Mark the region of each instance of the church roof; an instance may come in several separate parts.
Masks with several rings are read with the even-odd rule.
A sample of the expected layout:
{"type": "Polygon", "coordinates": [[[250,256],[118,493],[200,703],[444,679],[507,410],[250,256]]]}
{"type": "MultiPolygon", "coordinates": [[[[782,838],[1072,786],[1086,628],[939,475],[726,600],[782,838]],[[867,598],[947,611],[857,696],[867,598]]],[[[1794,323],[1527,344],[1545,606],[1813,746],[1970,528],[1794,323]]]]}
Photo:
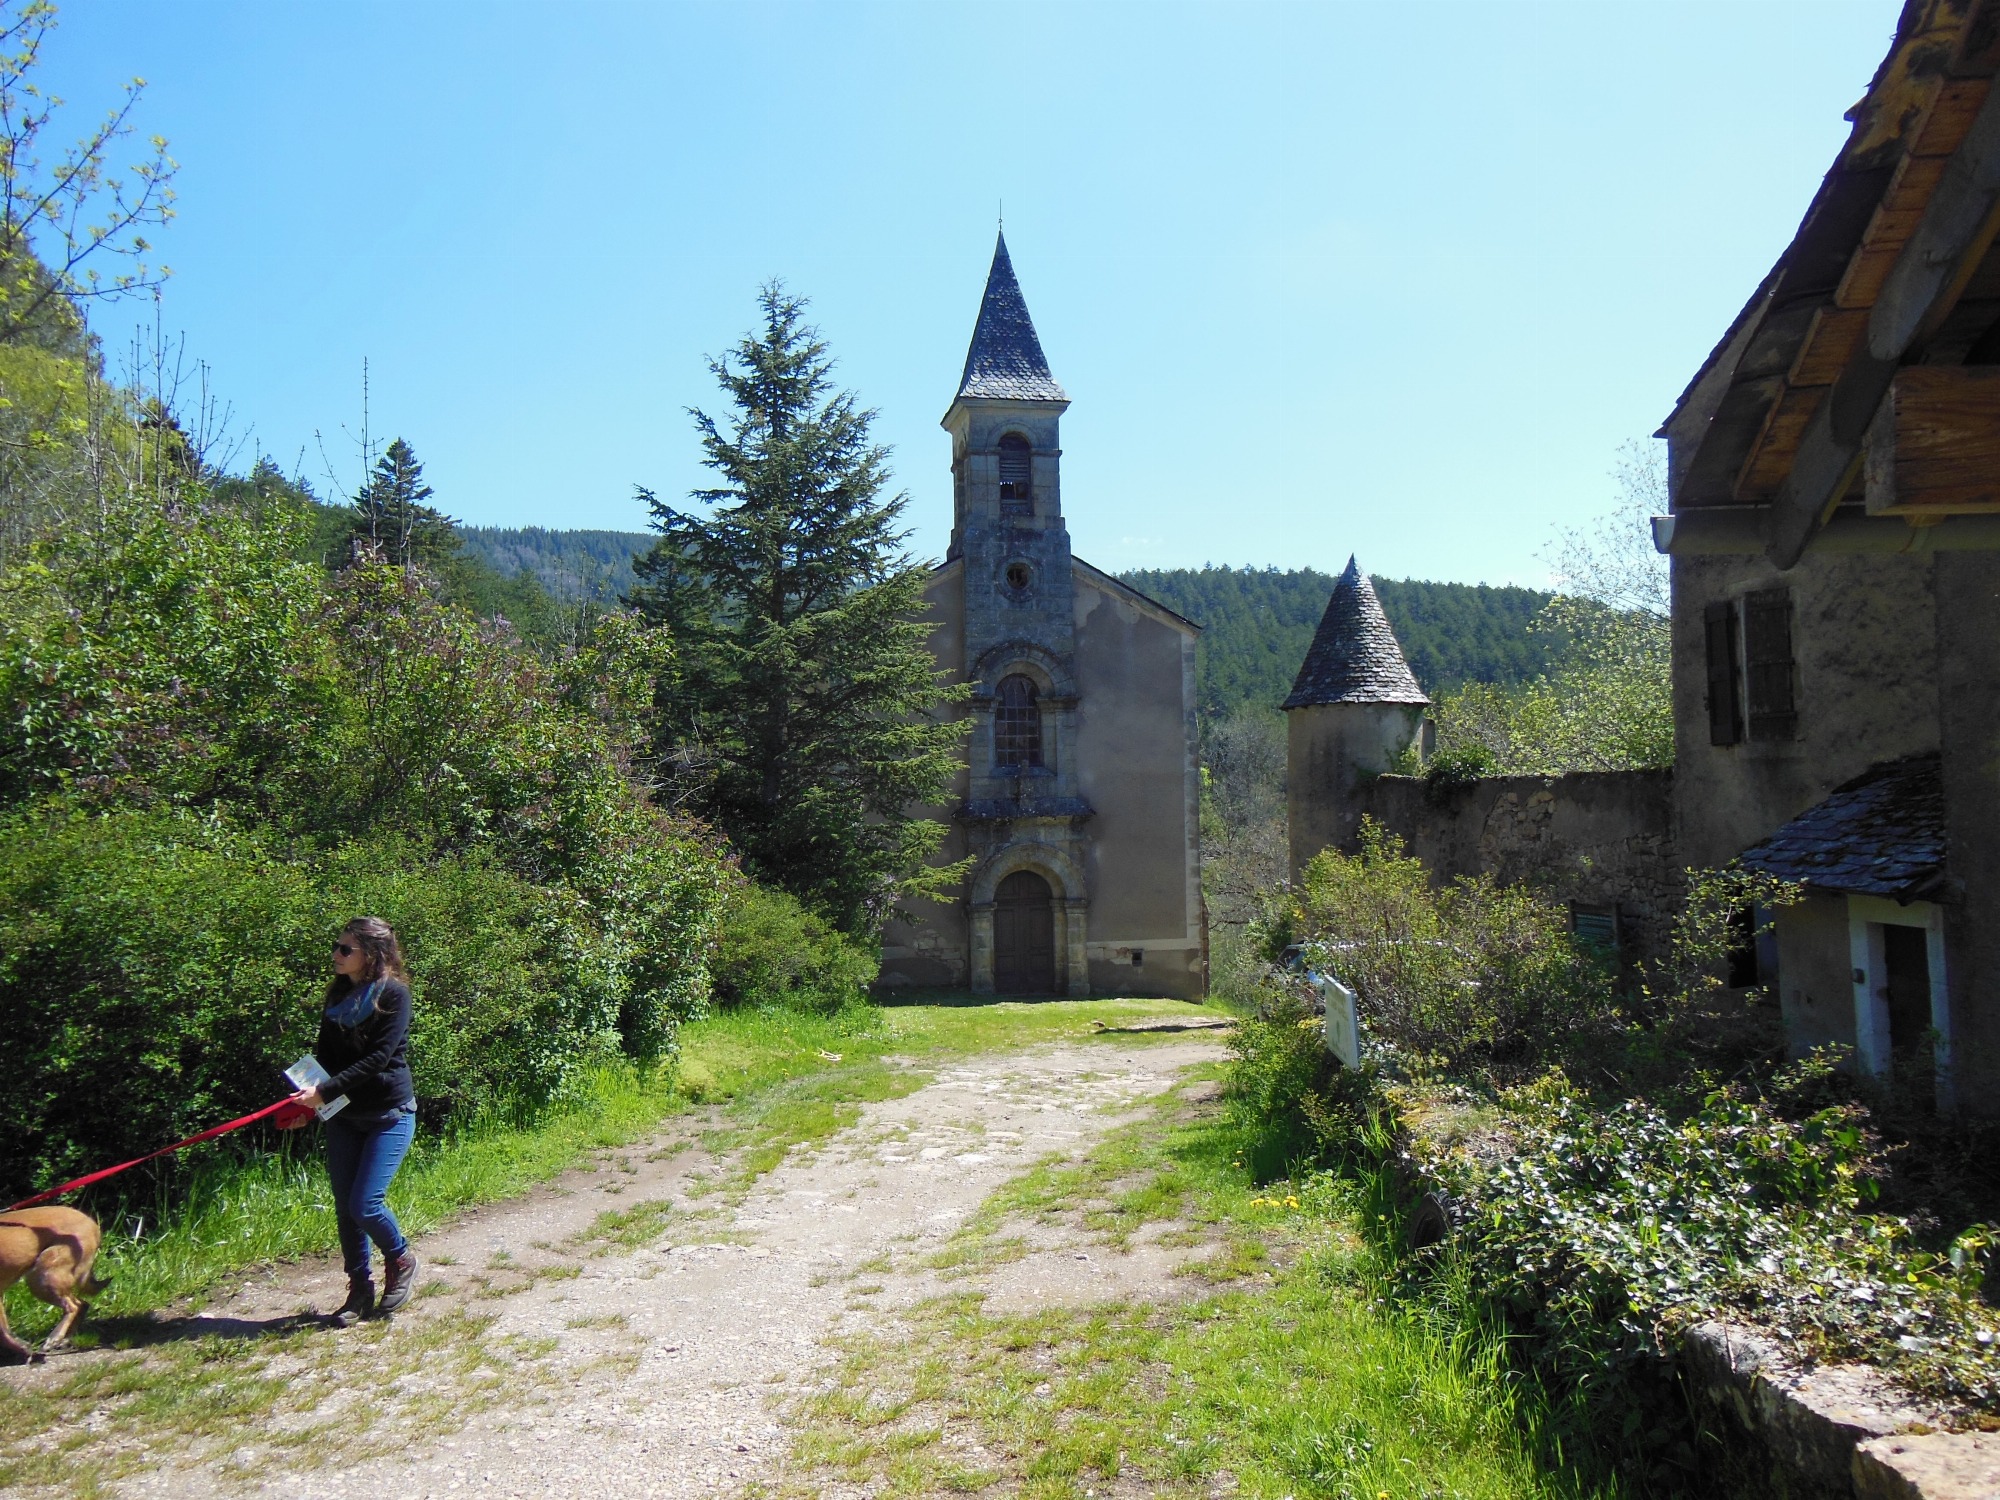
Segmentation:
{"type": "Polygon", "coordinates": [[[1029,314],[1002,233],[999,237],[957,397],[1067,402],[1068,397],[1052,375],[1029,314]]]}
{"type": "Polygon", "coordinates": [[[1284,709],[1339,703],[1391,703],[1424,704],[1429,702],[1410,670],[1370,581],[1352,556],[1337,583],[1284,709]]]}

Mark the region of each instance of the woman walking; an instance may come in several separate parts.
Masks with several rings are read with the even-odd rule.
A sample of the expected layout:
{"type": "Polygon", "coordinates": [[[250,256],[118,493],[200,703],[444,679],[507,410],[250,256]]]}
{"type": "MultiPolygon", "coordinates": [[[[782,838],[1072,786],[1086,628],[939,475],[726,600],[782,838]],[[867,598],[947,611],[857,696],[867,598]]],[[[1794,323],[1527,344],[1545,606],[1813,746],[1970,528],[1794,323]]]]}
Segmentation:
{"type": "Polygon", "coordinates": [[[345,1095],[347,1107],[327,1119],[327,1161],[349,1291],[331,1320],[343,1328],[371,1315],[389,1316],[409,1302],[419,1264],[386,1201],[387,1190],[410,1147],[414,1132],[415,1101],[407,1051],[412,1002],[397,938],[387,923],[369,916],[348,923],[333,946],[333,969],[314,1055],[330,1076],[324,1084],[298,1092],[296,1102],[312,1110],[345,1095]],[[370,1242],[380,1249],[384,1263],[383,1290],[378,1304],[370,1267],[370,1242]]]}

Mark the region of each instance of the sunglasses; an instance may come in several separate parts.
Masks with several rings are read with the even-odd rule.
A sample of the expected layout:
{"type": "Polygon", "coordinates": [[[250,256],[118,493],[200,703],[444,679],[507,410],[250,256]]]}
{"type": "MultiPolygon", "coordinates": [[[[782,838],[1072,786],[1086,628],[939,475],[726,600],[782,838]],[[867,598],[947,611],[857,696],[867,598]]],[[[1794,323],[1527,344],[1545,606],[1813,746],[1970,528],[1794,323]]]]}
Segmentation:
{"type": "Polygon", "coordinates": [[[358,951],[355,946],[345,942],[336,941],[333,945],[333,952],[342,957],[351,956],[358,951]]]}

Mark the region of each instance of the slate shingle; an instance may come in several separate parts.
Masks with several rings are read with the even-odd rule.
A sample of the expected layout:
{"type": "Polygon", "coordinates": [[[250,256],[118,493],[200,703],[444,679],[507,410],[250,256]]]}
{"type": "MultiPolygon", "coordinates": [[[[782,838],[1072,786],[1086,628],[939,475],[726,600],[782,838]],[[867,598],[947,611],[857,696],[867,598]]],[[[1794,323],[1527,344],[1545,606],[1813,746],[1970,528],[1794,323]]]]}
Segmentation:
{"type": "Polygon", "coordinates": [[[1877,764],[1742,854],[1744,866],[1828,892],[1878,895],[1905,901],[1933,896],[1943,880],[1945,852],[1944,807],[1940,757],[1932,753],[1877,764]]]}
{"type": "Polygon", "coordinates": [[[1429,702],[1410,670],[1370,582],[1353,556],[1340,576],[1284,709],[1339,703],[1392,703],[1425,704],[1429,702]]]}
{"type": "Polygon", "coordinates": [[[958,392],[959,397],[1019,400],[1068,401],[1066,394],[1051,373],[1011,264],[1003,233],[998,241],[958,392]]]}

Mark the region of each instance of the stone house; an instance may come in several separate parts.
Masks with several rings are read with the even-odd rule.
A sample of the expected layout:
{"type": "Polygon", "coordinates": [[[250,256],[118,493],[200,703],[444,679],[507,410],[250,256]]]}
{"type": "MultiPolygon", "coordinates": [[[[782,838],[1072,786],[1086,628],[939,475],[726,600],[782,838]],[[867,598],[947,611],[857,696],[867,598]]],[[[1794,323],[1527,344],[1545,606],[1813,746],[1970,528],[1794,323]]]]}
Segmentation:
{"type": "Polygon", "coordinates": [[[932,811],[950,826],[939,864],[970,858],[972,871],[950,904],[924,903],[885,931],[883,985],[1017,994],[1202,996],[1207,990],[1206,937],[1198,848],[1199,776],[1194,667],[1196,625],[1072,554],[1062,511],[1060,420],[1070,401],[1050,371],[1002,237],[995,252],[959,388],[942,422],[952,439],[954,525],[947,555],[927,586],[932,651],[951,679],[971,684],[969,738],[954,807],[932,811]]]}
{"type": "Polygon", "coordinates": [[[1911,0],[1841,149],[1793,239],[1699,369],[1665,423],[1671,514],[1655,521],[1655,540],[1672,564],[1676,835],[1686,864],[1715,866],[1734,858],[1804,884],[1807,899],[1777,914],[1774,975],[1794,1048],[1839,1042],[1871,1073],[1902,1066],[1933,1075],[1939,1103],[2000,1110],[2000,545],[2000,90],[2000,8],[1990,0],[1911,0]]]}

